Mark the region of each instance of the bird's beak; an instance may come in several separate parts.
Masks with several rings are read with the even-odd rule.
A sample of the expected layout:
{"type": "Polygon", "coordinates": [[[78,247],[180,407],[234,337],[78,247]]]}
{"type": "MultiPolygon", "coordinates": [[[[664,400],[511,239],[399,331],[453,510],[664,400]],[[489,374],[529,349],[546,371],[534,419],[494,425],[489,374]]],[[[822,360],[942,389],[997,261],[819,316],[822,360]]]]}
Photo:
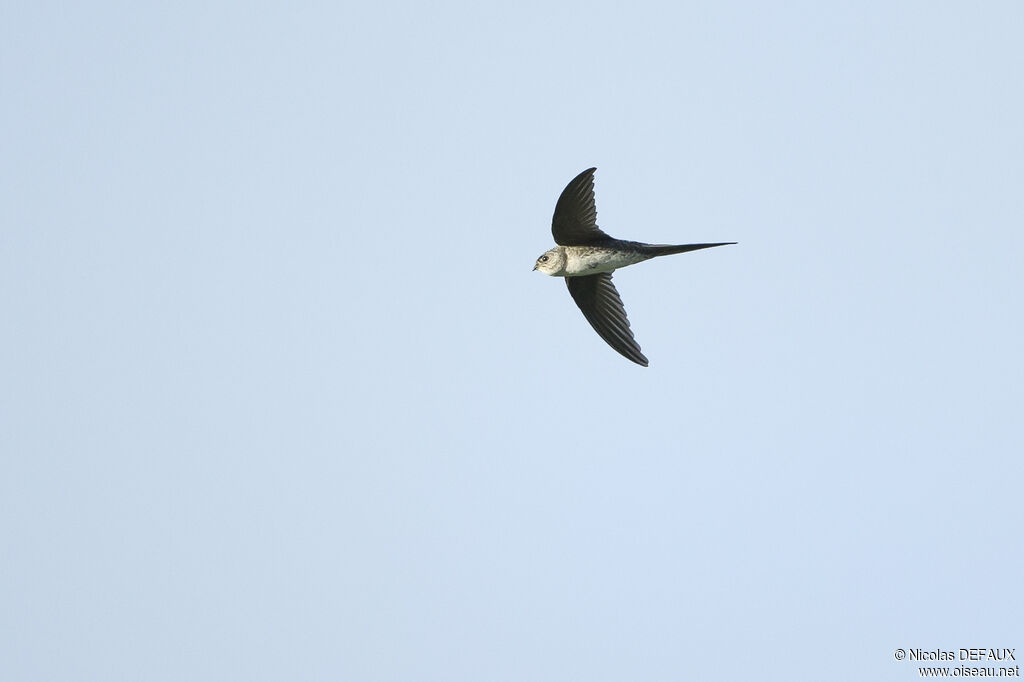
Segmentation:
{"type": "Polygon", "coordinates": [[[536,263],[532,269],[534,271],[536,271],[537,267],[536,263]]]}

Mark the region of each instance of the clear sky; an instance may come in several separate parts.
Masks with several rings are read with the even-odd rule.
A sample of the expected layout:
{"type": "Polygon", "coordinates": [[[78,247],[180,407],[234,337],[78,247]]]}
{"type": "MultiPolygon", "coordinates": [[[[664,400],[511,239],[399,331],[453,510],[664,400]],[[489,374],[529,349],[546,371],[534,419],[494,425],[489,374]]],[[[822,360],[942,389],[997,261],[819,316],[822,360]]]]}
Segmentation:
{"type": "Polygon", "coordinates": [[[555,680],[918,680],[915,664],[895,661],[895,649],[1024,648],[1024,434],[1024,267],[1024,6],[1020,2],[753,3],[5,3],[0,18],[0,557],[0,680],[330,680],[416,682],[555,680]],[[561,282],[530,271],[536,257],[552,245],[550,218],[558,193],[579,171],[596,165],[598,224],[614,237],[661,243],[740,241],[739,245],[663,258],[618,272],[616,282],[650,366],[645,370],[616,355],[588,326],[561,282]]]}

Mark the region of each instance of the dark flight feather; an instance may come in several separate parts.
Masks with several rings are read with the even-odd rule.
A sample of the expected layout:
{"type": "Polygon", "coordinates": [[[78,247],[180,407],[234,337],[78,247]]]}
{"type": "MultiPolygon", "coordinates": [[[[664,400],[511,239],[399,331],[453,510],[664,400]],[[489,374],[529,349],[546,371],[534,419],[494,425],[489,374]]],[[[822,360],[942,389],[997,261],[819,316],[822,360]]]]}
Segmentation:
{"type": "Polygon", "coordinates": [[[580,309],[595,331],[614,349],[629,360],[646,367],[648,363],[631,331],[624,306],[612,280],[612,274],[607,272],[593,275],[570,277],[565,278],[569,292],[580,309]]]}
{"type": "Polygon", "coordinates": [[[567,246],[577,246],[590,245],[612,239],[597,227],[596,222],[597,214],[594,191],[594,173],[597,168],[591,168],[582,172],[567,185],[557,201],[552,220],[552,233],[556,244],[567,246]]]}

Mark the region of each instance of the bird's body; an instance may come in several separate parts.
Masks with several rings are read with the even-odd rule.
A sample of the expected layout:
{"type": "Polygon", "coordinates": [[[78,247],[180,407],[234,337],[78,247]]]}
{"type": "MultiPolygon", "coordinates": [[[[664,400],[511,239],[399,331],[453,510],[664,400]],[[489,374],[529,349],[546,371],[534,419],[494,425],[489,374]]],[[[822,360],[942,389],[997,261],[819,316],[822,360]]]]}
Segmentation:
{"type": "Polygon", "coordinates": [[[552,222],[552,232],[557,245],[540,256],[533,268],[549,275],[564,277],[572,297],[594,329],[616,351],[636,363],[647,367],[648,362],[634,338],[619,295],[611,281],[611,273],[615,270],[656,257],[736,243],[732,242],[677,245],[655,245],[612,238],[597,227],[593,187],[593,167],[576,176],[563,191],[557,202],[552,222]]]}
{"type": "Polygon", "coordinates": [[[543,267],[537,267],[546,274],[568,277],[590,275],[608,272],[649,259],[654,256],[645,253],[637,247],[644,246],[638,243],[614,240],[616,244],[587,246],[558,246],[548,252],[552,257],[552,262],[560,263],[560,270],[550,273],[543,267]]]}

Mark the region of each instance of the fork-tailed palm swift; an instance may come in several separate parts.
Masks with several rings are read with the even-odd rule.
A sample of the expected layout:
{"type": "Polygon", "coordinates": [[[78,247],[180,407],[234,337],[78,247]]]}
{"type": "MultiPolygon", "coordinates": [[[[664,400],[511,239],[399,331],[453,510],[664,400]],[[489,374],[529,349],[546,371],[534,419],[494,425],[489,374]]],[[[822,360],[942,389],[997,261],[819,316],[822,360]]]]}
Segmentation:
{"type": "Polygon", "coordinates": [[[736,243],[730,242],[677,245],[655,245],[612,238],[597,227],[593,177],[596,167],[582,172],[565,187],[556,204],[552,222],[552,233],[557,246],[547,251],[537,259],[534,269],[552,276],[564,277],[571,296],[595,331],[614,349],[629,360],[645,367],[648,363],[632,333],[622,301],[612,281],[612,271],[656,257],[736,243]]]}

